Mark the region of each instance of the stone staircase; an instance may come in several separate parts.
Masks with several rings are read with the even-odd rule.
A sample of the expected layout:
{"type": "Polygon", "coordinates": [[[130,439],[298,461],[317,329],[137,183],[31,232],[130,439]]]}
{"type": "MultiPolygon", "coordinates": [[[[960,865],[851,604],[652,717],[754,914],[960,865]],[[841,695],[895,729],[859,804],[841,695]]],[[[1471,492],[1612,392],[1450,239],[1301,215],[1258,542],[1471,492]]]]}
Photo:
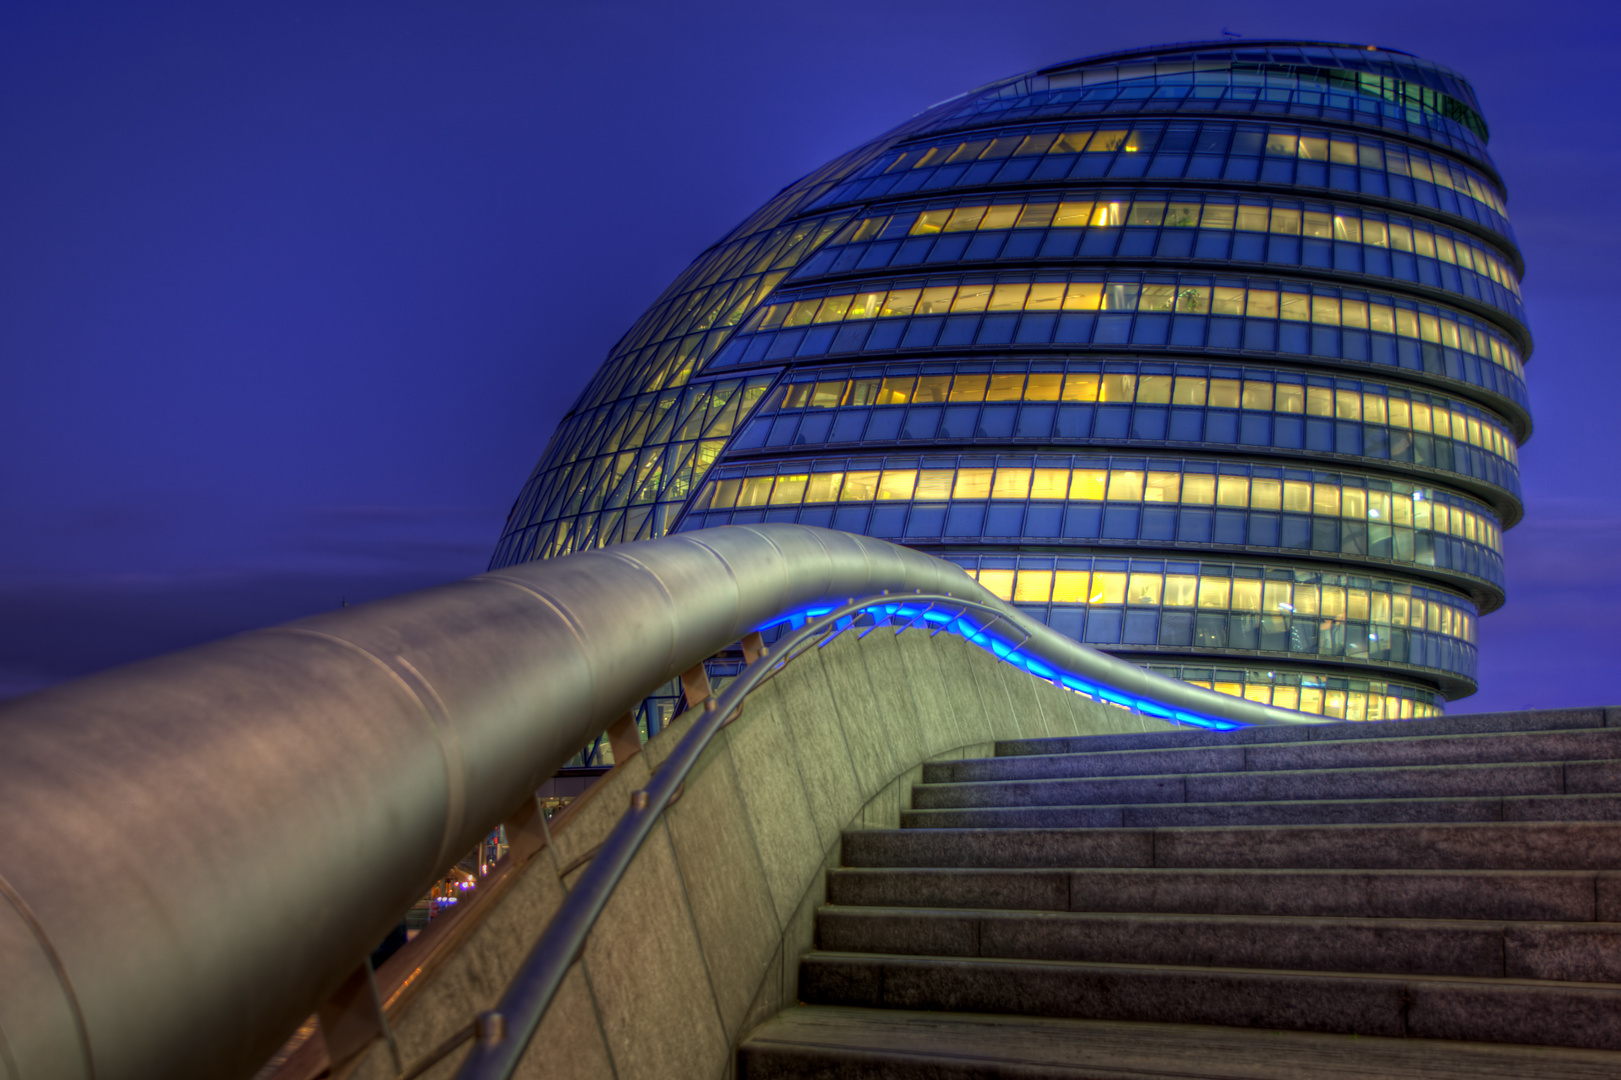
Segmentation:
{"type": "Polygon", "coordinates": [[[738,1050],[739,1077],[767,1078],[1202,1077],[1621,1077],[1621,709],[1589,709],[1222,732],[1196,731],[998,743],[996,758],[928,764],[898,830],[848,831],[817,922],[817,948],[800,963],[800,1004],[756,1029],[738,1050]]]}

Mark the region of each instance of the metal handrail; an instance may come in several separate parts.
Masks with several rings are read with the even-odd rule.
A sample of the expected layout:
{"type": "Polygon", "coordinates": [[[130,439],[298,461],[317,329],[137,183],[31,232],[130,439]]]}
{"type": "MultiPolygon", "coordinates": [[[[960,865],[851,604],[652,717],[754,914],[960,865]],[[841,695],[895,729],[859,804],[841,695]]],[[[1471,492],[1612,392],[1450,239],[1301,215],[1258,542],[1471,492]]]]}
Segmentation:
{"type": "Polygon", "coordinates": [[[646,787],[633,793],[628,807],[567,896],[493,1010],[485,1011],[401,1078],[412,1080],[472,1037],[476,1043],[457,1073],[457,1080],[509,1080],[572,965],[580,957],[593,926],[657,820],[676,797],[699,758],[719,731],[735,718],[745,697],[809,646],[848,628],[859,613],[883,608],[885,621],[904,616],[902,627],[922,622],[934,624],[934,633],[967,622],[962,613],[972,610],[990,617],[983,626],[964,625],[959,628],[973,641],[991,637],[992,627],[1007,623],[1021,639],[1005,651],[990,649],[1002,661],[1011,661],[1032,639],[1002,608],[945,594],[891,595],[887,593],[848,602],[809,620],[747,666],[718,697],[702,702],[704,712],[653,774],[646,787]],[[956,615],[929,618],[941,606],[958,610],[956,615]]]}

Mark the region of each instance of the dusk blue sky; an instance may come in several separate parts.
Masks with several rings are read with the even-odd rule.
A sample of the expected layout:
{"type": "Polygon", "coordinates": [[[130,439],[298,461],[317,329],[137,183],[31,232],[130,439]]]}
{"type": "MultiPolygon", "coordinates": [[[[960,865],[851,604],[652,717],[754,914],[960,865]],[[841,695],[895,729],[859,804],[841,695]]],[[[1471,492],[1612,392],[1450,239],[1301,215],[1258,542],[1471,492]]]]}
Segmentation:
{"type": "Polygon", "coordinates": [[[47,4],[0,5],[0,698],[230,632],[481,572],[512,502],[557,421],[618,336],[692,258],[788,182],[933,103],[1002,76],[1109,49],[1222,35],[1319,38],[1397,47],[1458,68],[1477,86],[1529,270],[1524,287],[1537,347],[1528,368],[1537,432],[1521,454],[1528,516],[1506,536],[1510,603],[1481,622],[1481,692],[1452,711],[1617,702],[1611,681],[1621,630],[1618,329],[1621,316],[1620,80],[1621,11],[1609,3],[1266,3],[507,3],[47,4]]]}

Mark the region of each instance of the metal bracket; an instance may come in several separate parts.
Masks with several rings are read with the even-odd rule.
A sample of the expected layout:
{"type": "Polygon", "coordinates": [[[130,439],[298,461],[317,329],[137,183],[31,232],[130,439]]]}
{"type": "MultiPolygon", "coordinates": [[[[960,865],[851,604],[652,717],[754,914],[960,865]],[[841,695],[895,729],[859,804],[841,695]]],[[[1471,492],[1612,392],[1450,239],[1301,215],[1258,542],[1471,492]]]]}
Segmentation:
{"type": "Polygon", "coordinates": [[[396,1073],[404,1072],[397,1045],[387,1022],[377,988],[373,969],[368,955],[351,973],[338,988],[317,1010],[320,1031],[326,1046],[331,1069],[335,1073],[360,1055],[378,1038],[385,1039],[396,1073]]]}

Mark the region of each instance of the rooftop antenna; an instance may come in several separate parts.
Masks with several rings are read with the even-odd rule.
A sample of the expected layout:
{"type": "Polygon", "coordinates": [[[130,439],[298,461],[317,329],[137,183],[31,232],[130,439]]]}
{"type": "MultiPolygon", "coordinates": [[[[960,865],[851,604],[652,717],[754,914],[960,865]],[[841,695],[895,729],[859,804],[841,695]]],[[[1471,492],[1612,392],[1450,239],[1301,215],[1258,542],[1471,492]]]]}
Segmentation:
{"type": "Polygon", "coordinates": [[[1224,27],[1223,26],[1221,33],[1225,36],[1235,38],[1242,38],[1241,34],[1233,32],[1224,27]]]}

